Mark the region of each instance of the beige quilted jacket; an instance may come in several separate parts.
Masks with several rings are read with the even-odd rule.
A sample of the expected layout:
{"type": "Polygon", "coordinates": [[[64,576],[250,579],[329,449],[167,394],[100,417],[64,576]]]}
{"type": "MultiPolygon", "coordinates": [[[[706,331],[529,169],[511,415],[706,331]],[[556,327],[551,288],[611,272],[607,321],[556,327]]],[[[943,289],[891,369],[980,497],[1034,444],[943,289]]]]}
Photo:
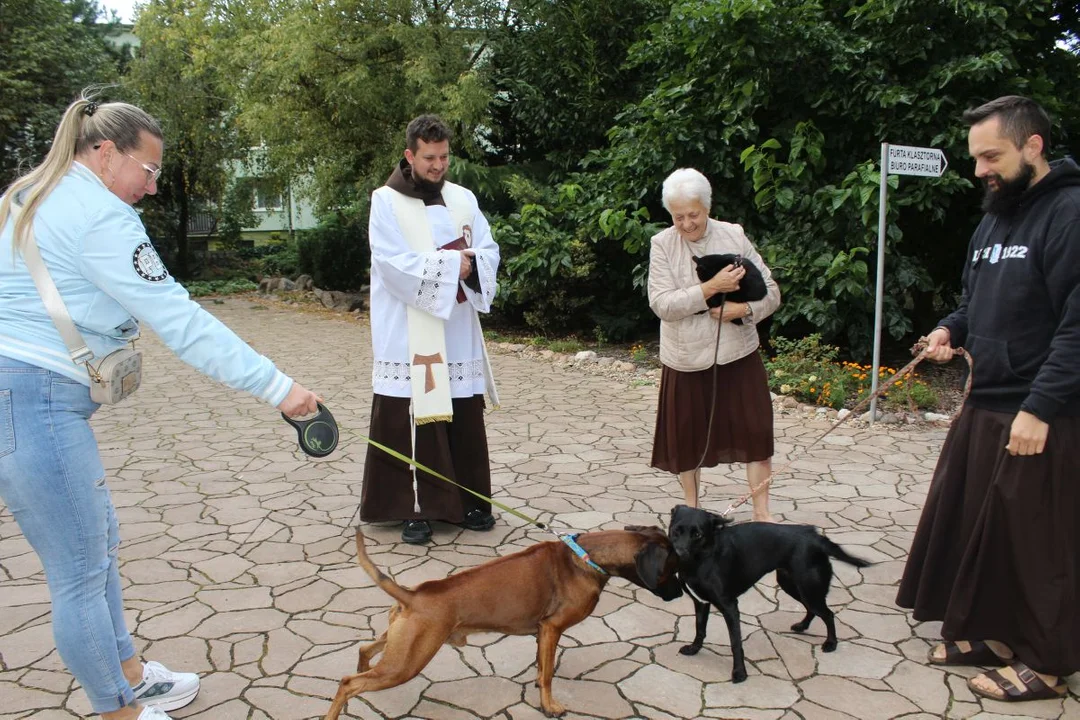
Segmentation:
{"type": "MultiPolygon", "coordinates": [[[[780,305],[780,291],[760,255],[747,238],[741,226],[709,219],[705,235],[693,244],[683,240],[675,228],[671,227],[655,235],[651,241],[648,294],[651,309],[661,320],[660,343],[660,360],[665,365],[678,371],[697,371],[710,368],[713,363],[718,322],[707,313],[695,314],[708,308],[690,256],[725,253],[740,253],[761,270],[768,289],[766,297],[750,303],[754,321],[759,321],[772,314],[780,305]]],[[[744,324],[724,323],[721,331],[718,364],[725,364],[746,356],[758,349],[759,339],[753,324],[744,320],[744,324]]]]}

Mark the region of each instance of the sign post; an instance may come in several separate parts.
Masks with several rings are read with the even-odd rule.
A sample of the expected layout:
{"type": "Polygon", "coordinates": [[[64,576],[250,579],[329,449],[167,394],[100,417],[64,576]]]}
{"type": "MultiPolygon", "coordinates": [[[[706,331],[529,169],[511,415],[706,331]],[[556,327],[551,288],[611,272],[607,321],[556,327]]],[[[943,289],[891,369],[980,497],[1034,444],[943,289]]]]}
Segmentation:
{"type": "MultiPolygon", "coordinates": [[[[944,154],[940,149],[895,145],[882,142],[881,151],[879,202],[879,222],[875,303],[875,319],[871,394],[877,392],[880,369],[880,348],[883,325],[883,311],[887,192],[888,188],[887,179],[889,174],[929,177],[941,177],[948,165],[944,154]]],[[[877,417],[877,397],[871,400],[869,412],[870,424],[874,423],[877,417]]]]}

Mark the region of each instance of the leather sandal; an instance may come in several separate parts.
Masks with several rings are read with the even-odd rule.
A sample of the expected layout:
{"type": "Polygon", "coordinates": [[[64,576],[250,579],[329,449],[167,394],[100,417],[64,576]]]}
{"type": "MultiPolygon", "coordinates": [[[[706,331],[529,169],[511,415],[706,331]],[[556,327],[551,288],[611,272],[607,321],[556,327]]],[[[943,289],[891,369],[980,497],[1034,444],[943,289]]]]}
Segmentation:
{"type": "Polygon", "coordinates": [[[999,696],[985,690],[973,684],[973,679],[968,680],[968,687],[974,694],[993,700],[1009,702],[1017,702],[1050,699],[1060,699],[1067,693],[1068,687],[1064,682],[1060,682],[1052,687],[1047,685],[1038,675],[1022,662],[1015,662],[1008,666],[1013,669],[1023,684],[1022,688],[1018,687],[1005,677],[997,670],[989,670],[982,675],[992,681],[1003,694],[999,696]]]}
{"type": "Polygon", "coordinates": [[[946,641],[932,648],[927,655],[928,664],[940,666],[980,666],[1001,667],[1010,663],[1014,659],[1010,657],[1004,658],[995,653],[986,642],[979,640],[969,642],[971,649],[967,651],[961,650],[957,643],[952,641],[946,641]],[[935,657],[934,653],[940,647],[944,647],[946,654],[944,659],[935,657]]]}

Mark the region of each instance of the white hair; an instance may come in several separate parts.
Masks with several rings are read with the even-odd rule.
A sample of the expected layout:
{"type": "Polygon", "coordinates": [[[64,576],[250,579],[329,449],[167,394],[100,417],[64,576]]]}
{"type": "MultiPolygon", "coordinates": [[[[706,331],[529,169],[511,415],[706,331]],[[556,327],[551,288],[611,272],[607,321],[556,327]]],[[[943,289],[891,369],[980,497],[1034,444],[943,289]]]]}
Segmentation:
{"type": "Polygon", "coordinates": [[[696,169],[688,168],[680,168],[671,173],[664,181],[662,187],[662,204],[670,213],[670,204],[674,202],[679,203],[697,200],[708,212],[711,207],[711,185],[705,176],[696,169]]]}

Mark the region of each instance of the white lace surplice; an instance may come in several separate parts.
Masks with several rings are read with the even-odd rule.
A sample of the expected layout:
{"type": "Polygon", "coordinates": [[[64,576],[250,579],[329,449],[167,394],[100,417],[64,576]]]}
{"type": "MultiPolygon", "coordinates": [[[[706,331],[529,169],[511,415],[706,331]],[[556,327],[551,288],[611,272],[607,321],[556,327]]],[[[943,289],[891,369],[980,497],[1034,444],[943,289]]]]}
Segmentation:
{"type": "Polygon", "coordinates": [[[392,205],[379,195],[373,195],[369,227],[372,260],[370,298],[372,339],[374,359],[372,382],[375,394],[397,397],[411,397],[406,306],[410,305],[446,320],[445,336],[452,397],[468,397],[486,392],[481,339],[471,316],[474,311],[488,313],[496,293],[496,274],[500,260],[499,249],[492,237],[488,223],[479,209],[474,194],[465,191],[473,207],[472,247],[475,251],[481,292],[477,293],[462,284],[467,301],[459,304],[456,298],[459,285],[459,252],[436,250],[460,236],[446,207],[435,205],[426,208],[434,241],[431,252],[416,253],[410,250],[396,221],[392,205]]]}

